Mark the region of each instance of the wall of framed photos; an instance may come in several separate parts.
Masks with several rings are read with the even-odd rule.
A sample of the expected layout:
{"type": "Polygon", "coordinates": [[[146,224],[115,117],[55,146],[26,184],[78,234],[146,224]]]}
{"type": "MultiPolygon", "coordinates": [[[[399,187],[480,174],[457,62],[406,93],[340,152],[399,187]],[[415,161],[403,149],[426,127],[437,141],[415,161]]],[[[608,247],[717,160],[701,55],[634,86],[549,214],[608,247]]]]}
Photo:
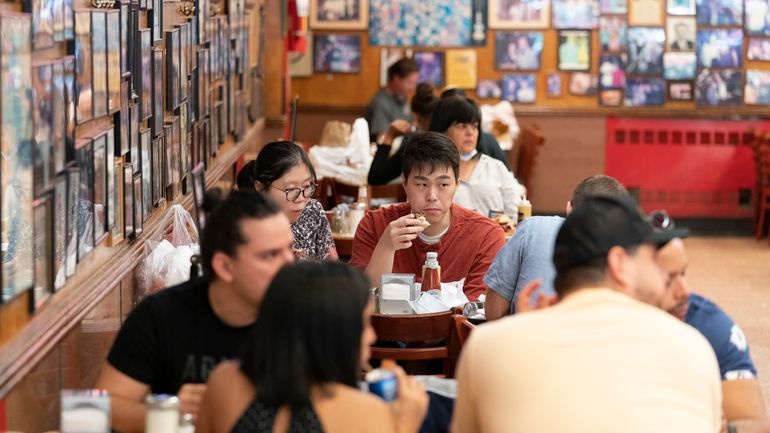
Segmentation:
{"type": "Polygon", "coordinates": [[[468,0],[464,1],[432,0],[418,4],[402,0],[370,2],[359,0],[353,10],[335,10],[336,1],[312,0],[309,13],[311,49],[306,55],[294,56],[292,88],[307,108],[335,107],[349,111],[363,108],[381,85],[385,64],[403,55],[413,55],[423,67],[423,76],[441,86],[450,84],[458,64],[449,60],[470,50],[475,58],[476,83],[466,90],[483,104],[505,99],[514,102],[517,112],[537,114],[580,112],[601,115],[620,112],[624,115],[682,116],[691,117],[729,115],[764,116],[770,96],[770,23],[764,19],[770,6],[767,0],[468,0]]]}

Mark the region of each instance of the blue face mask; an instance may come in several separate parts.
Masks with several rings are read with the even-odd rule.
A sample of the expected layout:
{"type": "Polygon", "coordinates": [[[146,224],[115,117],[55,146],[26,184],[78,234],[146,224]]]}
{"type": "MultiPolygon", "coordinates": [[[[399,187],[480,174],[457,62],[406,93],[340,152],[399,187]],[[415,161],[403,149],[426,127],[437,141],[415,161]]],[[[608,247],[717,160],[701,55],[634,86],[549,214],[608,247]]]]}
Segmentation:
{"type": "Polygon", "coordinates": [[[468,161],[475,157],[478,153],[477,149],[474,149],[469,152],[464,154],[462,152],[460,155],[460,160],[463,161],[468,161]]]}

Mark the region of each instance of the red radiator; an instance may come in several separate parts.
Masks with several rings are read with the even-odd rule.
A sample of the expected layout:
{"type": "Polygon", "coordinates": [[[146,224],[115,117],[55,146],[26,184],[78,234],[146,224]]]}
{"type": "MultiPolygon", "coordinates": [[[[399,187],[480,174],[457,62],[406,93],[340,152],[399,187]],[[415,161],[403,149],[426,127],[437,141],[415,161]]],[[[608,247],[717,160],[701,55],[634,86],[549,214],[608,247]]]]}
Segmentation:
{"type": "Polygon", "coordinates": [[[753,128],[770,128],[770,121],[728,121],[607,118],[605,173],[618,179],[630,190],[638,192],[639,202],[644,210],[665,209],[674,217],[750,218],[752,211],[750,199],[755,180],[752,150],[753,128]]]}

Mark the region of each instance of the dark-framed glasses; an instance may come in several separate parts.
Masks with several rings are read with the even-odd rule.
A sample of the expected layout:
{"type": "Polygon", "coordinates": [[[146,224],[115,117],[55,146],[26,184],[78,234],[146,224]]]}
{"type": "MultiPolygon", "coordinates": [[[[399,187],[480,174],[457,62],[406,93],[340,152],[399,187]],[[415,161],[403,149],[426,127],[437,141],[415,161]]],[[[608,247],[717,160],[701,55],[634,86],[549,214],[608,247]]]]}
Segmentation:
{"type": "Polygon", "coordinates": [[[650,224],[657,230],[664,231],[669,231],[674,229],[675,225],[674,221],[665,210],[654,210],[648,214],[647,219],[650,224]]]}
{"type": "Polygon", "coordinates": [[[313,197],[317,189],[317,183],[310,183],[310,184],[300,188],[301,187],[294,188],[282,189],[271,185],[272,188],[282,191],[285,195],[287,201],[294,201],[298,199],[301,194],[305,198],[309,198],[313,197]]]}

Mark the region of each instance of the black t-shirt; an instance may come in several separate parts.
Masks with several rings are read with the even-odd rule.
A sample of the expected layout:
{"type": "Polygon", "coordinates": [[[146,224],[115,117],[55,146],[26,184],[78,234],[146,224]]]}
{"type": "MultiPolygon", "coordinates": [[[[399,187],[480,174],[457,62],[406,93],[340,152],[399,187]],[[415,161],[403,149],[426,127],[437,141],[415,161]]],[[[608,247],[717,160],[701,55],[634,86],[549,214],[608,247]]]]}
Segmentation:
{"type": "Polygon", "coordinates": [[[204,383],[215,366],[222,360],[234,358],[254,325],[237,328],[228,326],[215,315],[208,298],[208,280],[199,278],[179,285],[167,288],[146,298],[132,311],[123,325],[107,358],[109,363],[119,371],[140,382],[150,385],[152,393],[165,393],[176,394],[184,383],[204,383]]]}

